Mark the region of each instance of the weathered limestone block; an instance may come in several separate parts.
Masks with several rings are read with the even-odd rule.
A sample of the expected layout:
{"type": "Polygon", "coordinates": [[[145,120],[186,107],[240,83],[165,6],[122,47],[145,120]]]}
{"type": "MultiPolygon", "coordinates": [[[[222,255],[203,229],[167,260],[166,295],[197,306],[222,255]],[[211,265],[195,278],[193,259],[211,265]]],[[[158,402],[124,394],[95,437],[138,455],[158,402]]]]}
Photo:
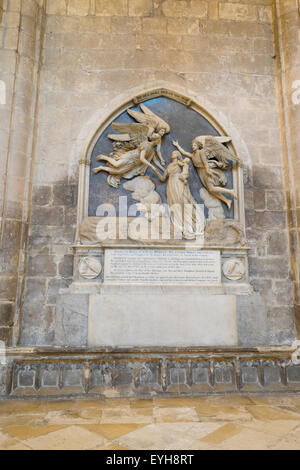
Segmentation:
{"type": "Polygon", "coordinates": [[[88,306],[88,295],[82,294],[61,294],[57,296],[56,311],[56,321],[55,344],[63,346],[83,346],[87,345],[88,306]]]}
{"type": "Polygon", "coordinates": [[[12,327],[13,325],[13,304],[11,303],[1,303],[0,306],[0,325],[1,325],[5,327],[12,327]]]}
{"type": "Polygon", "coordinates": [[[5,48],[8,49],[16,50],[18,45],[18,31],[17,31],[13,29],[8,29],[5,36],[5,48]]]}
{"type": "MultiPolygon", "coordinates": [[[[168,34],[177,34],[175,35],[182,34],[187,35],[189,36],[184,36],[184,39],[188,39],[191,34],[193,40],[195,40],[194,36],[199,34],[200,33],[199,24],[199,19],[195,18],[168,18],[167,30],[168,34]]],[[[202,37],[201,40],[203,39],[202,37]]]]}
{"type": "Polygon", "coordinates": [[[219,15],[220,19],[228,20],[245,21],[257,21],[257,7],[254,5],[249,5],[237,3],[227,3],[221,2],[219,5],[219,15]]]}
{"type": "Polygon", "coordinates": [[[288,240],[287,236],[285,232],[277,231],[275,232],[271,232],[269,233],[268,242],[268,254],[273,255],[289,256],[288,255],[288,240]]]}
{"type": "Polygon", "coordinates": [[[167,30],[167,22],[166,18],[162,17],[156,17],[154,18],[143,18],[142,23],[143,21],[143,30],[145,33],[152,34],[161,34],[166,32],[167,30]]]}
{"type": "Polygon", "coordinates": [[[30,258],[28,264],[28,274],[31,276],[55,276],[57,271],[57,268],[52,256],[40,254],[41,255],[37,255],[30,258]]]}
{"type": "Polygon", "coordinates": [[[273,19],[272,14],[272,6],[259,6],[258,9],[258,18],[260,22],[262,22],[272,24],[273,19]]]}
{"type": "MultiPolygon", "coordinates": [[[[37,0],[29,0],[23,3],[22,6],[22,13],[26,16],[28,16],[33,17],[36,21],[38,12],[39,5],[39,1],[37,0]]],[[[18,1],[15,1],[16,4],[18,4],[18,1]]]]}
{"type": "Polygon", "coordinates": [[[113,33],[128,34],[129,30],[132,33],[141,32],[142,30],[142,18],[140,17],[117,17],[117,16],[111,18],[111,32],[113,33]]]}
{"type": "Polygon", "coordinates": [[[64,211],[62,207],[50,207],[38,206],[34,206],[32,212],[32,224],[44,225],[51,226],[60,226],[64,225],[64,211]]]}
{"type": "Polygon", "coordinates": [[[56,304],[56,298],[58,294],[68,290],[68,288],[71,282],[70,280],[62,278],[58,278],[60,279],[50,279],[48,283],[47,298],[47,304],[54,305],[56,304]]]}
{"type": "Polygon", "coordinates": [[[68,3],[67,14],[70,15],[85,16],[89,14],[90,3],[85,0],[68,0],[68,3]]]}
{"type": "Polygon", "coordinates": [[[11,327],[7,327],[3,326],[5,327],[0,327],[0,341],[7,345],[9,345],[11,341],[12,332],[12,328],[11,327]]]}
{"type": "Polygon", "coordinates": [[[215,0],[210,0],[210,1],[208,4],[208,17],[212,20],[217,20],[219,15],[218,4],[219,3],[215,0]]]}
{"type": "Polygon", "coordinates": [[[1,284],[0,297],[0,301],[6,301],[10,302],[15,300],[15,295],[17,284],[17,278],[15,274],[11,275],[9,275],[1,276],[1,284]]]}
{"type": "Polygon", "coordinates": [[[282,279],[287,279],[289,275],[289,264],[287,258],[277,257],[268,258],[262,257],[249,257],[250,274],[250,278],[252,276],[256,278],[282,279]]]}
{"type": "Polygon", "coordinates": [[[268,324],[268,344],[291,344],[296,338],[295,320],[294,318],[293,307],[291,306],[285,307],[282,306],[278,307],[270,307],[267,312],[268,324]]]}
{"type": "Polygon", "coordinates": [[[33,204],[41,206],[48,205],[51,201],[52,192],[51,190],[51,186],[35,186],[33,189],[33,193],[32,200],[33,204]]]}
{"type": "Polygon", "coordinates": [[[30,299],[26,298],[23,308],[23,317],[22,322],[20,344],[25,345],[52,345],[54,338],[54,326],[55,328],[54,319],[54,307],[50,305],[46,305],[44,300],[42,305],[39,303],[31,303],[30,299]]]}
{"type": "Polygon", "coordinates": [[[280,230],[284,229],[286,226],[286,215],[284,211],[264,211],[262,212],[255,212],[255,223],[256,227],[262,230],[272,229],[272,228],[276,227],[280,230]]]}
{"type": "Polygon", "coordinates": [[[294,296],[293,295],[293,287],[292,283],[288,280],[275,280],[273,283],[273,290],[275,297],[274,301],[279,305],[293,305],[294,296]]]}
{"type": "Polygon", "coordinates": [[[127,16],[127,0],[96,0],[96,15],[105,16],[127,16]]]}
{"type": "Polygon", "coordinates": [[[286,201],[284,195],[284,193],[279,191],[267,191],[266,194],[267,202],[266,200],[268,210],[281,210],[286,208],[286,201]]]}
{"type": "Polygon", "coordinates": [[[46,291],[46,279],[44,278],[37,277],[35,278],[28,278],[26,281],[25,292],[25,296],[27,300],[28,303],[32,306],[38,305],[42,308],[46,291]]]}
{"type": "Polygon", "coordinates": [[[73,255],[64,255],[62,260],[58,265],[58,274],[65,278],[71,278],[73,274],[73,255]]]}
{"type": "Polygon", "coordinates": [[[263,295],[259,295],[243,295],[237,296],[237,311],[238,333],[238,339],[239,345],[244,346],[258,345],[267,344],[267,319],[266,304],[263,295]]]}
{"type": "Polygon", "coordinates": [[[283,13],[285,14],[289,13],[293,11],[297,11],[298,7],[298,3],[297,0],[282,0],[281,3],[283,5],[281,5],[283,13]]]}
{"type": "Polygon", "coordinates": [[[152,0],[129,0],[128,7],[129,16],[151,16],[153,12],[153,4],[152,0]]]}
{"type": "Polygon", "coordinates": [[[76,207],[77,203],[77,185],[71,184],[59,183],[53,185],[53,204],[54,206],[58,205],[68,207],[76,207]]]}
{"type": "Polygon", "coordinates": [[[265,166],[255,166],[253,170],[253,183],[254,187],[260,188],[273,189],[277,189],[282,187],[282,177],[281,168],[277,167],[265,166]]]}
{"type": "Polygon", "coordinates": [[[208,6],[206,1],[198,0],[192,0],[189,2],[185,0],[178,2],[171,0],[167,0],[162,3],[162,11],[165,16],[174,17],[196,17],[203,18],[207,17],[208,6]]]}
{"type": "Polygon", "coordinates": [[[65,15],[66,13],[66,0],[53,0],[49,2],[47,2],[47,14],[54,15],[65,15]]]}
{"type": "Polygon", "coordinates": [[[232,73],[236,73],[241,72],[251,74],[259,74],[257,73],[272,75],[270,74],[275,74],[275,62],[271,56],[260,54],[253,55],[251,61],[249,61],[249,55],[245,53],[241,53],[230,56],[228,61],[230,70],[232,73]]]}

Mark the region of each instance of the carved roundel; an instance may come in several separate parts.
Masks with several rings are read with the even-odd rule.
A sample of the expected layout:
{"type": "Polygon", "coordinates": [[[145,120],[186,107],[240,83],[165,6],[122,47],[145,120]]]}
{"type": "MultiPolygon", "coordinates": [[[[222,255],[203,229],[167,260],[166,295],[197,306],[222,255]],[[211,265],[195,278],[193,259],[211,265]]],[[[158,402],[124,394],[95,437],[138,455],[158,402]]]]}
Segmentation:
{"type": "Polygon", "coordinates": [[[222,268],[224,276],[230,280],[238,280],[242,278],[244,276],[245,272],[245,265],[243,260],[238,258],[228,258],[224,263],[222,268]]]}
{"type": "Polygon", "coordinates": [[[87,279],[92,279],[96,278],[100,274],[102,270],[102,266],[100,261],[97,258],[93,257],[85,257],[80,260],[78,268],[80,276],[87,279]]]}

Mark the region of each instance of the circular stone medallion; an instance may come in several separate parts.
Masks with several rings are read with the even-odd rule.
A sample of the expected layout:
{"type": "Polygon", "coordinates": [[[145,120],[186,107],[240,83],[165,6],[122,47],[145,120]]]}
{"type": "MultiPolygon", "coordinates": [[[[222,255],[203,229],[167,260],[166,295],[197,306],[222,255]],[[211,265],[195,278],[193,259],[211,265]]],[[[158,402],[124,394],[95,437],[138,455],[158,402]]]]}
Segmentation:
{"type": "Polygon", "coordinates": [[[238,258],[229,258],[229,259],[225,261],[222,268],[224,276],[230,280],[238,280],[242,278],[244,276],[245,272],[245,266],[244,261],[238,258]]]}
{"type": "Polygon", "coordinates": [[[85,257],[80,260],[78,267],[79,273],[81,277],[88,279],[93,279],[97,277],[101,273],[102,267],[101,263],[97,258],[91,257],[85,257]]]}

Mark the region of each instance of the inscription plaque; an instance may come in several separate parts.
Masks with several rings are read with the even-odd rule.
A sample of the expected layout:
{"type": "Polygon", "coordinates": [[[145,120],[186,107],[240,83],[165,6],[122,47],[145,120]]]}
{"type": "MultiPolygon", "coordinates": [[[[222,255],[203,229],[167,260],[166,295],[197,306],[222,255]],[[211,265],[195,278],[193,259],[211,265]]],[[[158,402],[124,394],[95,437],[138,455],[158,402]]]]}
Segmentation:
{"type": "Polygon", "coordinates": [[[214,251],[175,250],[125,249],[108,249],[105,253],[105,258],[104,281],[111,284],[152,284],[156,285],[167,284],[171,285],[178,284],[183,285],[221,283],[220,251],[214,251]]]}

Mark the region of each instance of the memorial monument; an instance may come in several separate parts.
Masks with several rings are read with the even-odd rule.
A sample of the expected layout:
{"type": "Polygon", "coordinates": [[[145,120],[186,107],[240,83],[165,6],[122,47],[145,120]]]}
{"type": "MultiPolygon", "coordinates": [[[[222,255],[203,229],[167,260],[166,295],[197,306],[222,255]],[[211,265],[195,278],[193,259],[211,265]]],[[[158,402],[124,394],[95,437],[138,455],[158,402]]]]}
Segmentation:
{"type": "MultiPolygon", "coordinates": [[[[160,89],[135,97],[124,109],[100,127],[81,167],[83,185],[80,189],[83,211],[80,215],[75,250],[74,280],[66,297],[68,303],[71,295],[76,304],[76,295],[86,294],[88,298],[87,346],[139,347],[151,346],[219,346],[238,344],[238,306],[240,296],[252,294],[252,288],[248,280],[247,253],[249,249],[245,238],[242,175],[242,161],[236,153],[232,139],[200,112],[200,108],[188,98],[160,89]]],[[[57,314],[62,328],[65,320],[64,295],[61,295],[57,314]]],[[[65,328],[66,336],[62,336],[62,329],[56,331],[62,344],[74,341],[65,328]]]]}
{"type": "Polygon", "coordinates": [[[78,395],[113,396],[133,395],[264,391],[291,391],[300,390],[299,323],[299,86],[298,81],[299,6],[297,0],[276,1],[168,0],[52,0],[0,1],[0,152],[2,175],[0,189],[0,396],[78,395]]]}

